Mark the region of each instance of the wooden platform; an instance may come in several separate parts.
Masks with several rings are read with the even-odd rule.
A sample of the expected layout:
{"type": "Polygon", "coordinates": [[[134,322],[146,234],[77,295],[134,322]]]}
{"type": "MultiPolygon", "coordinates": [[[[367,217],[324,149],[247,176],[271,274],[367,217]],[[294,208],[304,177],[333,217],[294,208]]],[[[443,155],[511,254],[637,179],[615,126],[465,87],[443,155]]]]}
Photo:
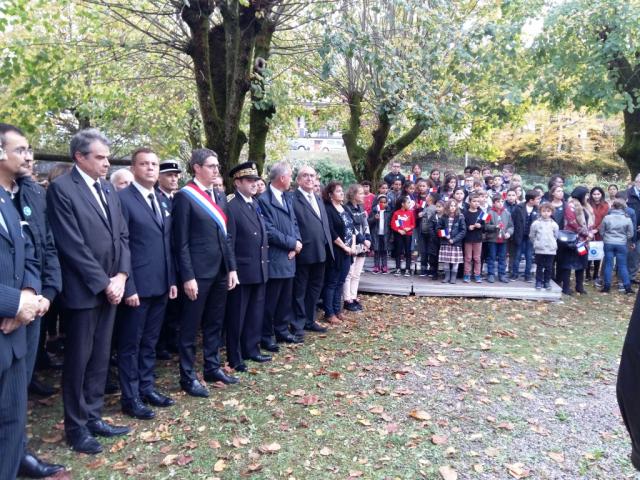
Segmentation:
{"type": "Polygon", "coordinates": [[[362,274],[358,291],[372,293],[380,293],[396,295],[436,296],[459,297],[498,298],[550,301],[559,301],[561,297],[561,288],[553,282],[551,291],[543,290],[536,290],[533,283],[527,283],[523,281],[511,282],[507,284],[501,282],[489,283],[485,280],[480,284],[473,282],[464,284],[460,278],[456,284],[444,284],[439,281],[415,275],[408,277],[401,276],[397,277],[392,274],[373,274],[368,271],[362,274]]]}

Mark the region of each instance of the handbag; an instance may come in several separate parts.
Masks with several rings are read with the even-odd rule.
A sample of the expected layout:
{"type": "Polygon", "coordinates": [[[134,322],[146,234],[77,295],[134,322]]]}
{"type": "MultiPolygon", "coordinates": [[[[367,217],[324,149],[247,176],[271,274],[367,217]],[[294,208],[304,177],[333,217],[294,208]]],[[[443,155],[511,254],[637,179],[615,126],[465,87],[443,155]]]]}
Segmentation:
{"type": "Polygon", "coordinates": [[[589,246],[588,259],[589,261],[598,260],[602,260],[604,257],[604,241],[590,241],[588,245],[589,246]]]}
{"type": "Polygon", "coordinates": [[[569,230],[559,230],[557,238],[558,243],[563,245],[567,248],[576,249],[578,237],[577,233],[569,230]]]}

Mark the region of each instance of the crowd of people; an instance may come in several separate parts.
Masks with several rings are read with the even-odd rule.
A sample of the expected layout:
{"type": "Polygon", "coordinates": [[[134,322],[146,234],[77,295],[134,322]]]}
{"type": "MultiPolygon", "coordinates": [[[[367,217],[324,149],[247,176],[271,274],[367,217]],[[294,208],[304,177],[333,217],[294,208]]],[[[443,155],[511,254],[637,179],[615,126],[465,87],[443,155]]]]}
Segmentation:
{"type": "Polygon", "coordinates": [[[131,153],[131,167],[109,173],[110,141],[97,129],[80,130],[70,141],[71,164],[54,166],[44,187],[34,179],[33,154],[25,134],[15,126],[0,123],[0,331],[0,480],[22,476],[44,479],[65,467],[43,461],[28,450],[26,423],[28,391],[46,395],[54,391],[33,377],[34,367],[61,368],[65,440],[77,452],[96,455],[104,449],[96,437],[127,435],[131,428],[106,422],[101,415],[105,393],[119,390],[121,410],[127,416],[142,420],[154,419],[157,409],[175,405],[175,399],[155,387],[155,360],[178,354],[180,388],[190,396],[209,397],[207,382],[238,383],[249,362],[268,363],[283,343],[302,344],[308,334],[327,332],[328,326],[347,321],[346,313],[364,310],[357,288],[368,256],[373,256],[372,274],[418,275],[444,282],[509,282],[521,277],[531,283],[535,263],[535,288],[549,288],[554,277],[569,296],[571,271],[575,272],[576,292],[585,293],[585,275],[607,292],[612,288],[612,269],[615,261],[622,289],[629,294],[639,266],[635,246],[640,199],[640,175],[628,189],[576,187],[568,196],[561,176],[551,176],[548,186],[523,190],[522,180],[508,164],[495,176],[490,168],[468,167],[462,175],[434,170],[424,177],[418,164],[406,178],[395,161],[374,195],[372,182],[344,186],[335,180],[323,185],[312,166],[301,166],[295,173],[285,161],[272,165],[265,183],[253,162],[241,163],[222,176],[216,152],[205,148],[192,151],[188,166],[190,175],[181,186],[182,167],[174,160],[161,161],[152,149],[140,148],[131,153]],[[603,241],[604,261],[588,262],[589,241],[603,241]],[[197,337],[201,337],[202,365],[197,366],[197,337]],[[110,366],[117,366],[118,386],[110,380],[110,366]],[[235,193],[227,197],[223,183],[227,178],[235,193]],[[65,360],[61,362],[50,351],[54,343],[65,360]],[[395,270],[388,270],[389,255],[395,260],[395,270]],[[318,304],[324,312],[317,322],[318,304]]]}

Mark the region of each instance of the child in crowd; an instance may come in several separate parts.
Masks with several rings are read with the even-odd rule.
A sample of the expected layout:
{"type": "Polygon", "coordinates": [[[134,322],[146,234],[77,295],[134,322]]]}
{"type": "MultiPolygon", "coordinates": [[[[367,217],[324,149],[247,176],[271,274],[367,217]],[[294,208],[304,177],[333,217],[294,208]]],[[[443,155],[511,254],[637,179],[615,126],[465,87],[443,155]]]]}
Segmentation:
{"type": "Polygon", "coordinates": [[[387,251],[390,232],[390,222],[391,212],[388,207],[388,203],[386,195],[379,195],[377,198],[377,203],[372,209],[372,214],[368,219],[370,228],[372,243],[372,248],[374,252],[374,266],[372,273],[376,274],[380,273],[384,274],[388,274],[387,259],[387,251]]]}
{"type": "Polygon", "coordinates": [[[402,180],[395,180],[392,184],[391,190],[387,194],[387,198],[389,206],[394,210],[396,209],[396,204],[398,200],[402,194],[402,180]]]}
{"type": "Polygon", "coordinates": [[[441,183],[440,178],[440,171],[437,169],[432,169],[430,173],[429,178],[433,183],[434,187],[439,188],[441,183]]]}
{"type": "Polygon", "coordinates": [[[612,203],[611,211],[605,216],[600,225],[599,232],[603,239],[605,256],[604,259],[604,284],[601,291],[606,293],[610,291],[612,276],[614,257],[617,265],[617,273],[619,278],[622,282],[626,293],[630,294],[634,293],[631,288],[631,282],[627,265],[627,243],[634,237],[634,230],[632,220],[625,213],[626,204],[623,200],[615,199],[612,203]]]}
{"type": "Polygon", "coordinates": [[[361,185],[364,191],[364,200],[363,207],[369,216],[372,210],[373,204],[376,197],[371,191],[371,181],[362,181],[361,185]]]}
{"type": "Polygon", "coordinates": [[[408,196],[401,198],[400,208],[394,212],[391,218],[391,226],[394,236],[395,254],[396,268],[395,275],[398,276],[402,273],[405,276],[410,276],[411,268],[411,243],[413,230],[415,227],[415,218],[412,210],[413,200],[408,196]],[[405,260],[405,269],[401,272],[401,256],[404,254],[405,260]]]}
{"type": "Polygon", "coordinates": [[[511,188],[507,190],[505,204],[504,202],[504,206],[508,211],[511,216],[513,212],[513,210],[518,204],[517,194],[515,189],[511,188]]]}
{"type": "Polygon", "coordinates": [[[505,164],[502,168],[502,182],[505,189],[511,188],[510,187],[510,183],[513,176],[515,172],[515,167],[511,164],[505,164]]]}
{"type": "MultiPolygon", "coordinates": [[[[438,194],[429,194],[430,201],[434,201],[433,205],[428,207],[427,220],[427,224],[424,230],[424,239],[425,249],[424,254],[428,264],[428,268],[425,274],[430,278],[436,279],[438,271],[438,256],[440,245],[440,239],[437,234],[439,222],[443,215],[445,202],[437,199],[438,194]],[[433,209],[431,214],[428,213],[431,208],[433,209]]],[[[425,268],[424,261],[422,267],[425,268]]]]}
{"type": "Polygon", "coordinates": [[[540,204],[539,211],[539,218],[532,223],[530,229],[529,237],[532,243],[535,255],[536,271],[536,277],[535,288],[538,290],[544,288],[550,291],[551,287],[550,282],[552,274],[554,258],[557,252],[557,237],[559,229],[558,225],[552,218],[554,207],[549,203],[540,204]]]}
{"type": "Polygon", "coordinates": [[[487,260],[488,282],[495,283],[495,265],[497,259],[498,265],[498,277],[501,282],[509,284],[509,280],[506,275],[506,264],[507,242],[513,233],[513,222],[509,211],[504,207],[504,203],[501,194],[496,194],[492,199],[493,205],[489,212],[489,217],[485,225],[487,245],[487,260]]]}
{"type": "Polygon", "coordinates": [[[512,218],[514,226],[513,240],[514,248],[514,255],[511,261],[511,277],[512,281],[517,280],[519,272],[519,267],[521,256],[525,256],[525,263],[524,280],[531,283],[531,269],[533,258],[533,251],[531,242],[529,236],[531,224],[538,218],[538,211],[537,207],[540,202],[540,196],[535,190],[531,190],[526,193],[525,199],[525,203],[519,205],[513,209],[512,218]]]}
{"type": "Polygon", "coordinates": [[[464,218],[460,212],[458,203],[454,200],[450,200],[445,203],[443,215],[438,224],[437,235],[440,239],[439,262],[444,264],[444,277],[441,283],[456,283],[458,265],[464,261],[462,246],[463,239],[466,233],[466,228],[464,218]]]}
{"type": "MultiPolygon", "coordinates": [[[[381,195],[385,195],[383,196],[387,197],[389,190],[389,186],[385,183],[387,182],[381,182],[378,187],[378,197],[381,195]]],[[[388,197],[387,200],[388,202],[388,197]]]]}
{"type": "Polygon", "coordinates": [[[468,208],[463,212],[466,228],[466,233],[464,239],[464,272],[463,281],[468,284],[471,280],[472,261],[473,267],[474,279],[476,283],[482,283],[481,272],[481,265],[482,235],[483,227],[485,222],[483,217],[486,215],[483,211],[479,209],[479,202],[480,194],[476,193],[470,195],[468,208]]]}

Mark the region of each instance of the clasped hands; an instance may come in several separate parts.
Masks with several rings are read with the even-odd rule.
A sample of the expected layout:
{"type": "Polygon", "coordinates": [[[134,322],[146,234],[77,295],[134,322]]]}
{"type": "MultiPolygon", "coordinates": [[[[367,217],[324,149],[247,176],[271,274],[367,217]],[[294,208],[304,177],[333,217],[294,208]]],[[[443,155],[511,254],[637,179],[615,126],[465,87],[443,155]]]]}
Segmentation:
{"type": "Polygon", "coordinates": [[[8,335],[23,325],[29,324],[36,318],[43,315],[48,311],[50,304],[49,300],[41,295],[36,295],[34,291],[30,289],[23,289],[20,295],[20,306],[16,317],[12,318],[3,318],[0,322],[0,330],[3,334],[8,335]]]}

